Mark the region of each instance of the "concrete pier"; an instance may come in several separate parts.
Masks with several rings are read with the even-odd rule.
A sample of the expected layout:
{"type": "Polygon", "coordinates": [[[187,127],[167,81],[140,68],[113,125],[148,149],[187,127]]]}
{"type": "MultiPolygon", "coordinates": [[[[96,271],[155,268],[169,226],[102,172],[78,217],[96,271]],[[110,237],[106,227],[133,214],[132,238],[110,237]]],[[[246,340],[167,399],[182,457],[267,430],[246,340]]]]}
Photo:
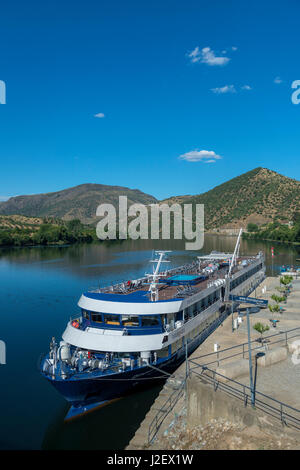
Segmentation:
{"type": "MultiPolygon", "coordinates": [[[[286,344],[273,344],[274,340],[270,340],[269,351],[264,347],[256,350],[256,353],[262,349],[265,353],[257,360],[258,364],[256,382],[257,390],[300,410],[300,400],[298,392],[300,385],[300,355],[298,367],[291,361],[291,354],[297,354],[300,349],[299,343],[295,345],[296,338],[286,344]]],[[[164,449],[166,444],[165,437],[176,424],[178,420],[185,423],[185,427],[195,422],[191,417],[191,409],[188,410],[189,418],[187,418],[186,404],[189,397],[182,396],[164,420],[152,445],[148,446],[148,433],[150,424],[173,391],[172,384],[167,382],[126,449],[164,449]]],[[[250,317],[251,340],[259,340],[261,335],[253,328],[254,324],[259,322],[268,325],[270,329],[262,336],[266,338],[277,333],[283,333],[291,329],[300,327],[300,280],[294,280],[292,288],[286,303],[282,304],[283,309],[281,313],[272,313],[267,309],[257,309],[255,314],[253,308],[250,317]],[[279,320],[275,329],[270,320],[279,320]]],[[[203,359],[204,355],[214,353],[214,345],[218,343],[220,351],[247,342],[247,323],[244,315],[236,330],[232,331],[233,320],[237,318],[239,313],[235,312],[232,319],[231,315],[205,340],[189,358],[196,363],[202,364],[214,359],[216,355],[203,359]]],[[[219,367],[219,373],[230,378],[234,378],[243,384],[249,386],[249,378],[248,361],[241,356],[209,366],[215,370],[219,367]]],[[[274,294],[280,295],[276,287],[280,286],[279,277],[265,279],[252,295],[254,297],[268,299],[271,304],[276,303],[270,298],[274,294]]],[[[182,364],[173,375],[180,380],[184,379],[186,366],[182,364]]],[[[195,388],[194,378],[193,385],[190,390],[195,388]]],[[[257,341],[257,349],[261,344],[257,341]]],[[[217,418],[213,415],[212,420],[217,418]]],[[[300,331],[298,339],[300,340],[300,331]]]]}

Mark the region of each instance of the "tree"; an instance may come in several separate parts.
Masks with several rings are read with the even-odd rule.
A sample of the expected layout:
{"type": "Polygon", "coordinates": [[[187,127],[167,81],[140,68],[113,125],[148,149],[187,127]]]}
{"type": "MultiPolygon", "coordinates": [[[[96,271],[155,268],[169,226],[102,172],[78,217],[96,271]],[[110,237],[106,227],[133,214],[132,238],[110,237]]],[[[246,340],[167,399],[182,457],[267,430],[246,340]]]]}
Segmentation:
{"type": "Polygon", "coordinates": [[[70,231],[76,233],[74,234],[78,234],[83,228],[83,226],[80,220],[78,219],[74,219],[67,222],[67,227],[70,231]]]}
{"type": "Polygon", "coordinates": [[[300,224],[300,212],[296,211],[293,216],[292,219],[292,220],[294,223],[295,224],[300,224]]]}
{"type": "Polygon", "coordinates": [[[257,232],[259,229],[258,225],[253,223],[248,223],[247,227],[247,231],[250,232],[257,232]]]}
{"type": "Polygon", "coordinates": [[[11,235],[8,231],[0,231],[0,245],[4,245],[2,246],[9,245],[13,245],[13,239],[11,235]]]}
{"type": "Polygon", "coordinates": [[[261,334],[261,344],[263,341],[263,333],[264,333],[270,329],[268,325],[258,322],[253,327],[255,330],[261,334]]]}

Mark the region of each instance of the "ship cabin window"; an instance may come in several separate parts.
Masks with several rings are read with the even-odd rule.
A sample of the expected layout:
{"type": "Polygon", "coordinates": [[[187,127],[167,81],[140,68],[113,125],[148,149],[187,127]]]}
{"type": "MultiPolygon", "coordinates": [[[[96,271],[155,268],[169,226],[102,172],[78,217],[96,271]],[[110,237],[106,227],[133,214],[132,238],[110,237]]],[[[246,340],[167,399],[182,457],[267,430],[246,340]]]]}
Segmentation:
{"type": "Polygon", "coordinates": [[[160,326],[160,320],[159,315],[141,315],[141,326],[144,327],[155,327],[160,326]]]}
{"type": "Polygon", "coordinates": [[[159,358],[164,358],[169,356],[169,348],[168,346],[164,348],[156,351],[158,359],[159,358]]]}
{"type": "Polygon", "coordinates": [[[120,319],[119,315],[111,314],[105,314],[103,315],[104,319],[104,323],[108,325],[112,325],[116,326],[120,325],[120,319]]]}
{"type": "Polygon", "coordinates": [[[193,318],[194,314],[193,316],[194,310],[194,306],[192,305],[190,306],[189,306],[187,310],[188,310],[188,318],[189,320],[193,318]]]}
{"type": "Polygon", "coordinates": [[[167,316],[167,324],[169,325],[169,329],[172,330],[175,328],[175,314],[173,313],[168,313],[167,316]]]}
{"type": "Polygon", "coordinates": [[[184,322],[187,322],[189,319],[188,314],[188,310],[186,307],[183,312],[184,312],[184,322]]]}
{"type": "Polygon", "coordinates": [[[122,325],[125,327],[138,327],[139,325],[139,317],[136,315],[122,315],[122,325]]]}
{"type": "Polygon", "coordinates": [[[162,314],[160,315],[161,319],[161,323],[163,326],[165,328],[167,324],[167,316],[166,314],[162,314]]]}
{"type": "Polygon", "coordinates": [[[82,317],[87,320],[89,320],[89,312],[83,309],[82,310],[82,317]]]}
{"type": "Polygon", "coordinates": [[[196,302],[193,306],[193,317],[196,317],[198,313],[197,305],[196,302]]]}
{"type": "Polygon", "coordinates": [[[175,313],[175,322],[178,321],[182,321],[183,319],[183,312],[182,310],[180,311],[175,313]]]}
{"type": "Polygon", "coordinates": [[[99,323],[103,323],[102,313],[99,313],[91,312],[91,320],[94,322],[99,323]]]}

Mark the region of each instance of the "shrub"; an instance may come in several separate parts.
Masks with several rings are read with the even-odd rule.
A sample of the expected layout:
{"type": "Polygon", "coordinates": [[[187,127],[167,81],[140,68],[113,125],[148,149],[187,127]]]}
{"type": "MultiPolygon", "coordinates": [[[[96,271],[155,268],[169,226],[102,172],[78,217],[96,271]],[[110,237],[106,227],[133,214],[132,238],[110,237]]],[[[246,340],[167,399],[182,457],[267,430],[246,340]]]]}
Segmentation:
{"type": "Polygon", "coordinates": [[[280,311],[280,308],[278,304],[274,304],[276,305],[268,305],[269,309],[271,313],[278,312],[280,311]]]}

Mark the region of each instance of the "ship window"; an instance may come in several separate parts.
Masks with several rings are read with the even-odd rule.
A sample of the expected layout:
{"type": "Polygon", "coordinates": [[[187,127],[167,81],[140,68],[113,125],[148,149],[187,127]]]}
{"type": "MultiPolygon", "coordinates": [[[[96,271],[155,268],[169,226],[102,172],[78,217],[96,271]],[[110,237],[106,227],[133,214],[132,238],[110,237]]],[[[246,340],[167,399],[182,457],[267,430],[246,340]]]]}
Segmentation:
{"type": "Polygon", "coordinates": [[[91,320],[94,322],[101,323],[103,322],[102,315],[101,313],[93,313],[92,311],[91,316],[91,320]]]}
{"type": "Polygon", "coordinates": [[[86,318],[84,319],[89,320],[89,312],[83,309],[82,310],[82,314],[83,318],[86,318]]]}
{"type": "Polygon", "coordinates": [[[175,353],[178,350],[182,347],[182,338],[176,341],[177,342],[172,343],[171,348],[171,354],[175,353]]]}
{"type": "Polygon", "coordinates": [[[187,320],[191,320],[189,319],[193,318],[194,309],[193,304],[191,307],[190,305],[187,309],[187,320]]]}
{"type": "Polygon", "coordinates": [[[159,320],[159,316],[143,316],[145,315],[141,316],[141,323],[142,327],[155,326],[159,326],[160,324],[159,320]]]}
{"type": "Polygon", "coordinates": [[[158,359],[159,358],[161,358],[168,357],[169,353],[169,348],[168,346],[160,350],[158,350],[156,351],[158,359]]]}
{"type": "Polygon", "coordinates": [[[162,314],[160,315],[161,319],[161,322],[164,327],[166,327],[167,323],[167,316],[166,314],[162,314]]]}
{"type": "Polygon", "coordinates": [[[123,326],[130,327],[134,327],[139,326],[139,319],[137,315],[122,315],[122,322],[123,326]]]}
{"type": "Polygon", "coordinates": [[[184,310],[184,322],[187,322],[188,320],[188,310],[186,307],[184,310]]]}
{"type": "Polygon", "coordinates": [[[193,309],[193,317],[197,316],[198,313],[197,304],[194,304],[193,309]]]}
{"type": "Polygon", "coordinates": [[[104,314],[104,323],[111,325],[120,325],[120,322],[119,315],[104,314]]]}
{"type": "Polygon", "coordinates": [[[178,312],[176,312],[175,317],[175,321],[182,321],[183,319],[183,312],[182,310],[178,312]]]}

